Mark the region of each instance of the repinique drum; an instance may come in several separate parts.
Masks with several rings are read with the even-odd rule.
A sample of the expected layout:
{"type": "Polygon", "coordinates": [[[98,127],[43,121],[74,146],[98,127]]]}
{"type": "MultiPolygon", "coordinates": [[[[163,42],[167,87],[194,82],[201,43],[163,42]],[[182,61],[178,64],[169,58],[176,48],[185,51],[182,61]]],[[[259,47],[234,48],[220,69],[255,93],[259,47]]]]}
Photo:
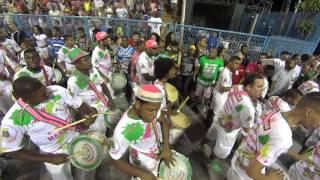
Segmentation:
{"type": "Polygon", "coordinates": [[[167,100],[172,103],[175,103],[178,99],[178,89],[177,91],[176,87],[169,83],[165,83],[165,88],[167,96],[167,100]]]}
{"type": "Polygon", "coordinates": [[[76,137],[70,142],[68,152],[70,156],[69,157],[72,164],[76,167],[83,170],[88,171],[92,170],[98,167],[103,159],[107,157],[108,153],[108,144],[107,139],[104,135],[97,132],[90,131],[83,135],[80,135],[76,137]]]}
{"type": "Polygon", "coordinates": [[[176,115],[171,115],[170,118],[172,123],[175,129],[176,128],[181,129],[185,129],[189,127],[190,125],[190,120],[184,113],[180,112],[176,115]]]}
{"type": "Polygon", "coordinates": [[[164,161],[161,162],[159,166],[159,179],[164,180],[191,180],[192,176],[192,169],[190,161],[183,155],[174,151],[173,150],[173,155],[176,161],[175,160],[174,166],[170,166],[170,168],[165,165],[164,161]]]}
{"type": "Polygon", "coordinates": [[[170,144],[171,144],[175,143],[178,138],[184,133],[185,129],[187,129],[190,125],[190,120],[184,113],[180,112],[176,115],[171,115],[170,118],[173,126],[171,130],[170,128],[170,134],[169,138],[170,144]]]}
{"type": "Polygon", "coordinates": [[[126,84],[127,84],[127,80],[124,74],[122,73],[113,73],[111,77],[110,83],[112,88],[116,91],[125,88],[126,84]]]}

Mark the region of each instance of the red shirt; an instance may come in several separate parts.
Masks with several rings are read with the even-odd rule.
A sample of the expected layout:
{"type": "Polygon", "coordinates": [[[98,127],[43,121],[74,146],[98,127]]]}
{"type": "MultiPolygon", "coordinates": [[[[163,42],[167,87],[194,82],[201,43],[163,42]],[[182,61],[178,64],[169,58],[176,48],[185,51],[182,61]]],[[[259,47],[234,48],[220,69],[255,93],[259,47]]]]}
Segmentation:
{"type": "Polygon", "coordinates": [[[232,81],[233,85],[240,84],[240,82],[244,77],[245,74],[244,67],[243,65],[240,65],[238,70],[233,72],[232,75],[232,81]]]}
{"type": "Polygon", "coordinates": [[[261,70],[261,65],[256,62],[258,61],[253,61],[255,62],[250,62],[247,66],[245,70],[246,75],[247,74],[252,73],[260,73],[262,69],[261,70]]]}
{"type": "Polygon", "coordinates": [[[137,80],[136,69],[136,65],[138,58],[140,54],[141,53],[139,53],[136,51],[135,51],[131,58],[131,82],[136,82],[137,80]]]}

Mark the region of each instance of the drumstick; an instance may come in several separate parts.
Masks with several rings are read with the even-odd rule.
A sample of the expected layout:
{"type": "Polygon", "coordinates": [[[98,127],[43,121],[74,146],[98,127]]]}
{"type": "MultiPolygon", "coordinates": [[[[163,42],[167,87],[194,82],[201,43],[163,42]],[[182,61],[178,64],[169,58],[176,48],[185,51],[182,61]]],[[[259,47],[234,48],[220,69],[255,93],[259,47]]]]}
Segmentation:
{"type": "Polygon", "coordinates": [[[187,102],[188,101],[190,97],[188,96],[182,103],[178,109],[177,111],[179,114],[180,111],[187,102]]]}
{"type": "MultiPolygon", "coordinates": [[[[89,119],[85,118],[82,118],[84,119],[79,120],[65,126],[55,129],[54,132],[56,133],[68,128],[74,126],[83,122],[89,119]]],[[[110,115],[115,113],[100,113],[90,116],[93,118],[99,115],[100,114],[106,114],[110,115]]]]}

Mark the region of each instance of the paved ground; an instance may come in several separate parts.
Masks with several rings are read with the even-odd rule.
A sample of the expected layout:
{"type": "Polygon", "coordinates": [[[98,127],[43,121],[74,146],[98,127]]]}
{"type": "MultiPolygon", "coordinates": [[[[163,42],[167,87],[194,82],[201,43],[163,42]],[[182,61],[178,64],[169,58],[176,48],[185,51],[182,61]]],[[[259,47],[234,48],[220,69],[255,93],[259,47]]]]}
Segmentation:
{"type": "MultiPolygon", "coordinates": [[[[204,148],[199,148],[199,145],[205,134],[207,129],[202,122],[203,116],[201,113],[195,113],[201,108],[192,107],[191,110],[187,105],[183,110],[188,116],[192,121],[192,123],[185,133],[177,142],[174,146],[175,150],[187,156],[192,164],[193,175],[192,179],[197,180],[222,180],[226,179],[226,173],[229,166],[230,160],[219,161],[222,168],[220,172],[214,172],[210,170],[207,165],[207,158],[204,152],[204,148]]],[[[50,180],[50,178],[47,173],[44,167],[41,163],[30,163],[12,160],[9,160],[10,163],[9,166],[5,169],[3,179],[8,180],[50,180]]],[[[100,180],[129,180],[130,176],[109,165],[104,162],[99,168],[95,179],[100,180]]],[[[287,161],[288,161],[288,158],[283,158],[287,161]]],[[[0,169],[1,167],[1,160],[0,162],[0,169]]]]}

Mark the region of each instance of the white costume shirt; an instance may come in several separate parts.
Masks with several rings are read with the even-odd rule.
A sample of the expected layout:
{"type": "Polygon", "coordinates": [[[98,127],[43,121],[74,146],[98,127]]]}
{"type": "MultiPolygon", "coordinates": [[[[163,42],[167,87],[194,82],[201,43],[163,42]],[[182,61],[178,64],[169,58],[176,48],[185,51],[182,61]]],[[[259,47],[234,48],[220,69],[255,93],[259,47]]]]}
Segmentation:
{"type": "Polygon", "coordinates": [[[101,72],[107,77],[109,77],[111,75],[112,67],[112,62],[110,54],[108,50],[107,49],[103,50],[96,46],[92,53],[92,58],[91,60],[93,67],[97,68],[100,72],[101,72]]]}
{"type": "MultiPolygon", "coordinates": [[[[33,72],[27,69],[27,67],[23,67],[22,69],[17,72],[16,73],[14,76],[14,80],[20,77],[26,76],[31,77],[37,79],[43,83],[45,85],[46,85],[46,81],[44,73],[42,68],[39,72],[33,72]]],[[[52,68],[48,66],[44,65],[44,69],[46,72],[48,76],[48,79],[51,83],[56,81],[56,77],[55,76],[52,68]]]]}
{"type": "Polygon", "coordinates": [[[152,59],[145,53],[147,52],[142,52],[138,58],[136,68],[138,80],[138,85],[142,85],[152,83],[151,81],[148,81],[144,79],[143,74],[150,74],[148,75],[153,76],[154,72],[154,63],[152,59]]]}
{"type": "Polygon", "coordinates": [[[274,96],[270,97],[267,101],[265,105],[266,105],[266,110],[271,110],[275,112],[287,112],[291,110],[291,108],[289,104],[281,98],[278,96],[274,96]]]}
{"type": "MultiPolygon", "coordinates": [[[[70,142],[75,135],[75,130],[67,130],[61,131],[57,133],[52,133],[56,126],[50,124],[35,120],[33,116],[26,111],[16,102],[5,116],[2,121],[1,128],[1,133],[0,135],[2,139],[1,152],[10,152],[17,151],[23,148],[22,141],[24,134],[28,134],[31,140],[39,147],[41,151],[49,153],[53,153],[61,148],[66,144],[70,142]]],[[[68,94],[67,90],[59,86],[48,86],[47,91],[50,97],[48,100],[33,107],[55,116],[68,122],[72,122],[73,118],[69,110],[68,105],[76,109],[80,107],[83,101],[79,98],[73,98],[68,94]]]]}

